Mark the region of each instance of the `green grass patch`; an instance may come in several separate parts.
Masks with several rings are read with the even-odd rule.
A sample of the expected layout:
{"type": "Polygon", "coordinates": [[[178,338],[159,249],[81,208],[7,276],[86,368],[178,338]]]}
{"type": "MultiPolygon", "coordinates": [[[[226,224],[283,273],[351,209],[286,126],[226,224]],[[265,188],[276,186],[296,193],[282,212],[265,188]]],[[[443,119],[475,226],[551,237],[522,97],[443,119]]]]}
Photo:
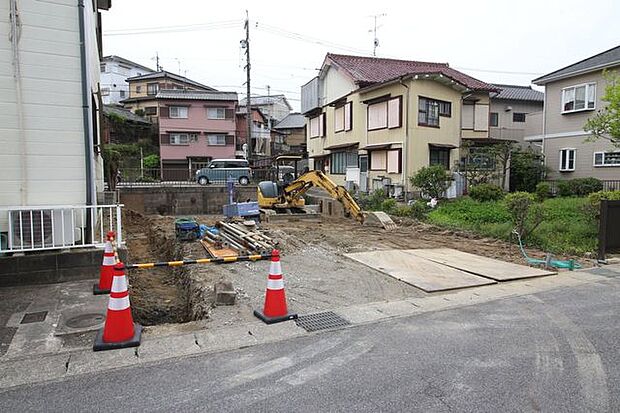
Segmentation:
{"type": "MultiPolygon", "coordinates": [[[[588,202],[586,198],[555,198],[544,200],[543,205],[545,219],[540,225],[524,242],[527,246],[537,247],[543,250],[558,254],[571,254],[580,255],[597,250],[597,225],[595,220],[588,216],[585,207],[588,202]]],[[[502,201],[478,202],[468,197],[464,197],[453,201],[446,202],[427,215],[430,223],[447,228],[469,230],[488,237],[509,240],[513,227],[510,214],[502,201]]]]}

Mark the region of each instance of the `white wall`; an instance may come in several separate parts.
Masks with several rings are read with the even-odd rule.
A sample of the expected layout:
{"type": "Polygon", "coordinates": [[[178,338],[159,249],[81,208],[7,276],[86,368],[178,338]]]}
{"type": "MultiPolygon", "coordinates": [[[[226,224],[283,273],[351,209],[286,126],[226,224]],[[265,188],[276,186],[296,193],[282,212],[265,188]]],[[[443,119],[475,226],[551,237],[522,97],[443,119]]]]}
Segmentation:
{"type": "Polygon", "coordinates": [[[101,70],[100,74],[102,94],[102,99],[104,104],[118,104],[120,101],[129,97],[129,85],[126,80],[128,78],[145,74],[150,72],[144,69],[132,66],[114,61],[102,61],[102,66],[105,62],[105,72],[101,70]],[[122,91],[124,92],[124,96],[122,96],[122,91]]]}
{"type": "MultiPolygon", "coordinates": [[[[78,15],[77,0],[58,0],[54,2],[32,1],[18,1],[21,24],[21,36],[18,43],[21,77],[14,78],[12,47],[8,34],[10,30],[9,13],[10,1],[0,1],[0,109],[0,206],[27,206],[61,204],[84,204],[86,200],[86,185],[84,131],[83,124],[78,15]],[[21,105],[18,98],[21,91],[21,105]]],[[[95,36],[96,13],[92,9],[92,2],[86,1],[87,18],[86,22],[88,33],[86,45],[89,64],[88,81],[92,92],[97,90],[99,79],[99,64],[95,36]]],[[[95,164],[96,182],[102,190],[102,162],[90,152],[95,164]]]]}

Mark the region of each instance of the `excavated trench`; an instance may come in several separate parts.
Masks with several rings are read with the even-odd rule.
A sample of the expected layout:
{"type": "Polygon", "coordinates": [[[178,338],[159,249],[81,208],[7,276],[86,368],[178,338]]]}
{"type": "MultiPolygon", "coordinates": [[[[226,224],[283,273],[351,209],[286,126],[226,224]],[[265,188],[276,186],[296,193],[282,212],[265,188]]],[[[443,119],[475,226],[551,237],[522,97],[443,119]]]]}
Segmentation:
{"type": "MultiPolygon", "coordinates": [[[[189,288],[186,275],[187,268],[182,267],[161,267],[157,268],[129,270],[130,292],[132,311],[135,321],[147,326],[168,323],[184,323],[192,320],[188,295],[189,288]]],[[[172,225],[173,218],[168,225],[166,219],[154,219],[132,211],[124,211],[124,220],[129,262],[134,263],[160,261],[169,261],[182,259],[183,253],[183,245],[176,241],[172,225]]]]}

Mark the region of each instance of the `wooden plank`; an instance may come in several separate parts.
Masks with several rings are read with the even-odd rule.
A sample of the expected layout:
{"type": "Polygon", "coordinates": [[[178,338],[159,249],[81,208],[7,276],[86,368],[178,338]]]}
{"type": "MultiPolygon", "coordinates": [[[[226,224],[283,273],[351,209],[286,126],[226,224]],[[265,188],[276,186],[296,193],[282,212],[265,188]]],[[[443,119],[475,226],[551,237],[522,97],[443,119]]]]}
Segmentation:
{"type": "Polygon", "coordinates": [[[199,240],[204,247],[213,257],[218,258],[224,257],[239,256],[236,250],[228,248],[216,248],[213,244],[206,240],[199,240]]]}
{"type": "Polygon", "coordinates": [[[555,272],[507,262],[468,253],[448,248],[439,248],[437,249],[425,249],[407,250],[416,256],[430,260],[457,269],[465,271],[487,278],[498,281],[504,281],[535,277],[546,276],[555,274],[555,272]]]}
{"type": "Polygon", "coordinates": [[[427,292],[443,291],[447,290],[493,284],[495,281],[484,278],[425,259],[415,256],[405,250],[383,250],[377,251],[345,254],[345,256],[423,290],[427,292]]]}

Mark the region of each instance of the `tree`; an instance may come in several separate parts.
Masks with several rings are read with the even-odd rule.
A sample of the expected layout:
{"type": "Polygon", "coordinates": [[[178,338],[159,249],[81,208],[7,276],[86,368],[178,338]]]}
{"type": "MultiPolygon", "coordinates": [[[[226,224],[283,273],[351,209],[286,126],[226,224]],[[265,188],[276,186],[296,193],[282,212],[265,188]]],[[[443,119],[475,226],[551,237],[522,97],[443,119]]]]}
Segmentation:
{"type": "Polygon", "coordinates": [[[593,139],[597,139],[601,138],[609,140],[616,146],[620,147],[620,77],[616,71],[610,72],[605,70],[604,77],[607,82],[604,96],[602,97],[602,101],[606,102],[607,106],[597,111],[596,115],[588,119],[584,127],[584,130],[591,133],[593,139]]]}
{"type": "Polygon", "coordinates": [[[138,155],[140,150],[137,144],[104,144],[102,147],[102,153],[101,153],[104,163],[104,169],[109,188],[111,190],[116,190],[116,180],[119,170],[121,161],[125,158],[138,155]]]}
{"type": "Polygon", "coordinates": [[[491,153],[488,146],[476,146],[472,141],[463,141],[461,147],[462,150],[461,155],[462,162],[459,166],[459,170],[465,177],[468,186],[474,186],[493,182],[497,177],[497,170],[494,157],[491,153]]]}
{"type": "Polygon", "coordinates": [[[443,166],[439,165],[435,165],[421,168],[414,176],[409,178],[412,185],[420,189],[422,194],[430,198],[441,198],[448,188],[452,177],[449,171],[445,170],[443,166]]]}

